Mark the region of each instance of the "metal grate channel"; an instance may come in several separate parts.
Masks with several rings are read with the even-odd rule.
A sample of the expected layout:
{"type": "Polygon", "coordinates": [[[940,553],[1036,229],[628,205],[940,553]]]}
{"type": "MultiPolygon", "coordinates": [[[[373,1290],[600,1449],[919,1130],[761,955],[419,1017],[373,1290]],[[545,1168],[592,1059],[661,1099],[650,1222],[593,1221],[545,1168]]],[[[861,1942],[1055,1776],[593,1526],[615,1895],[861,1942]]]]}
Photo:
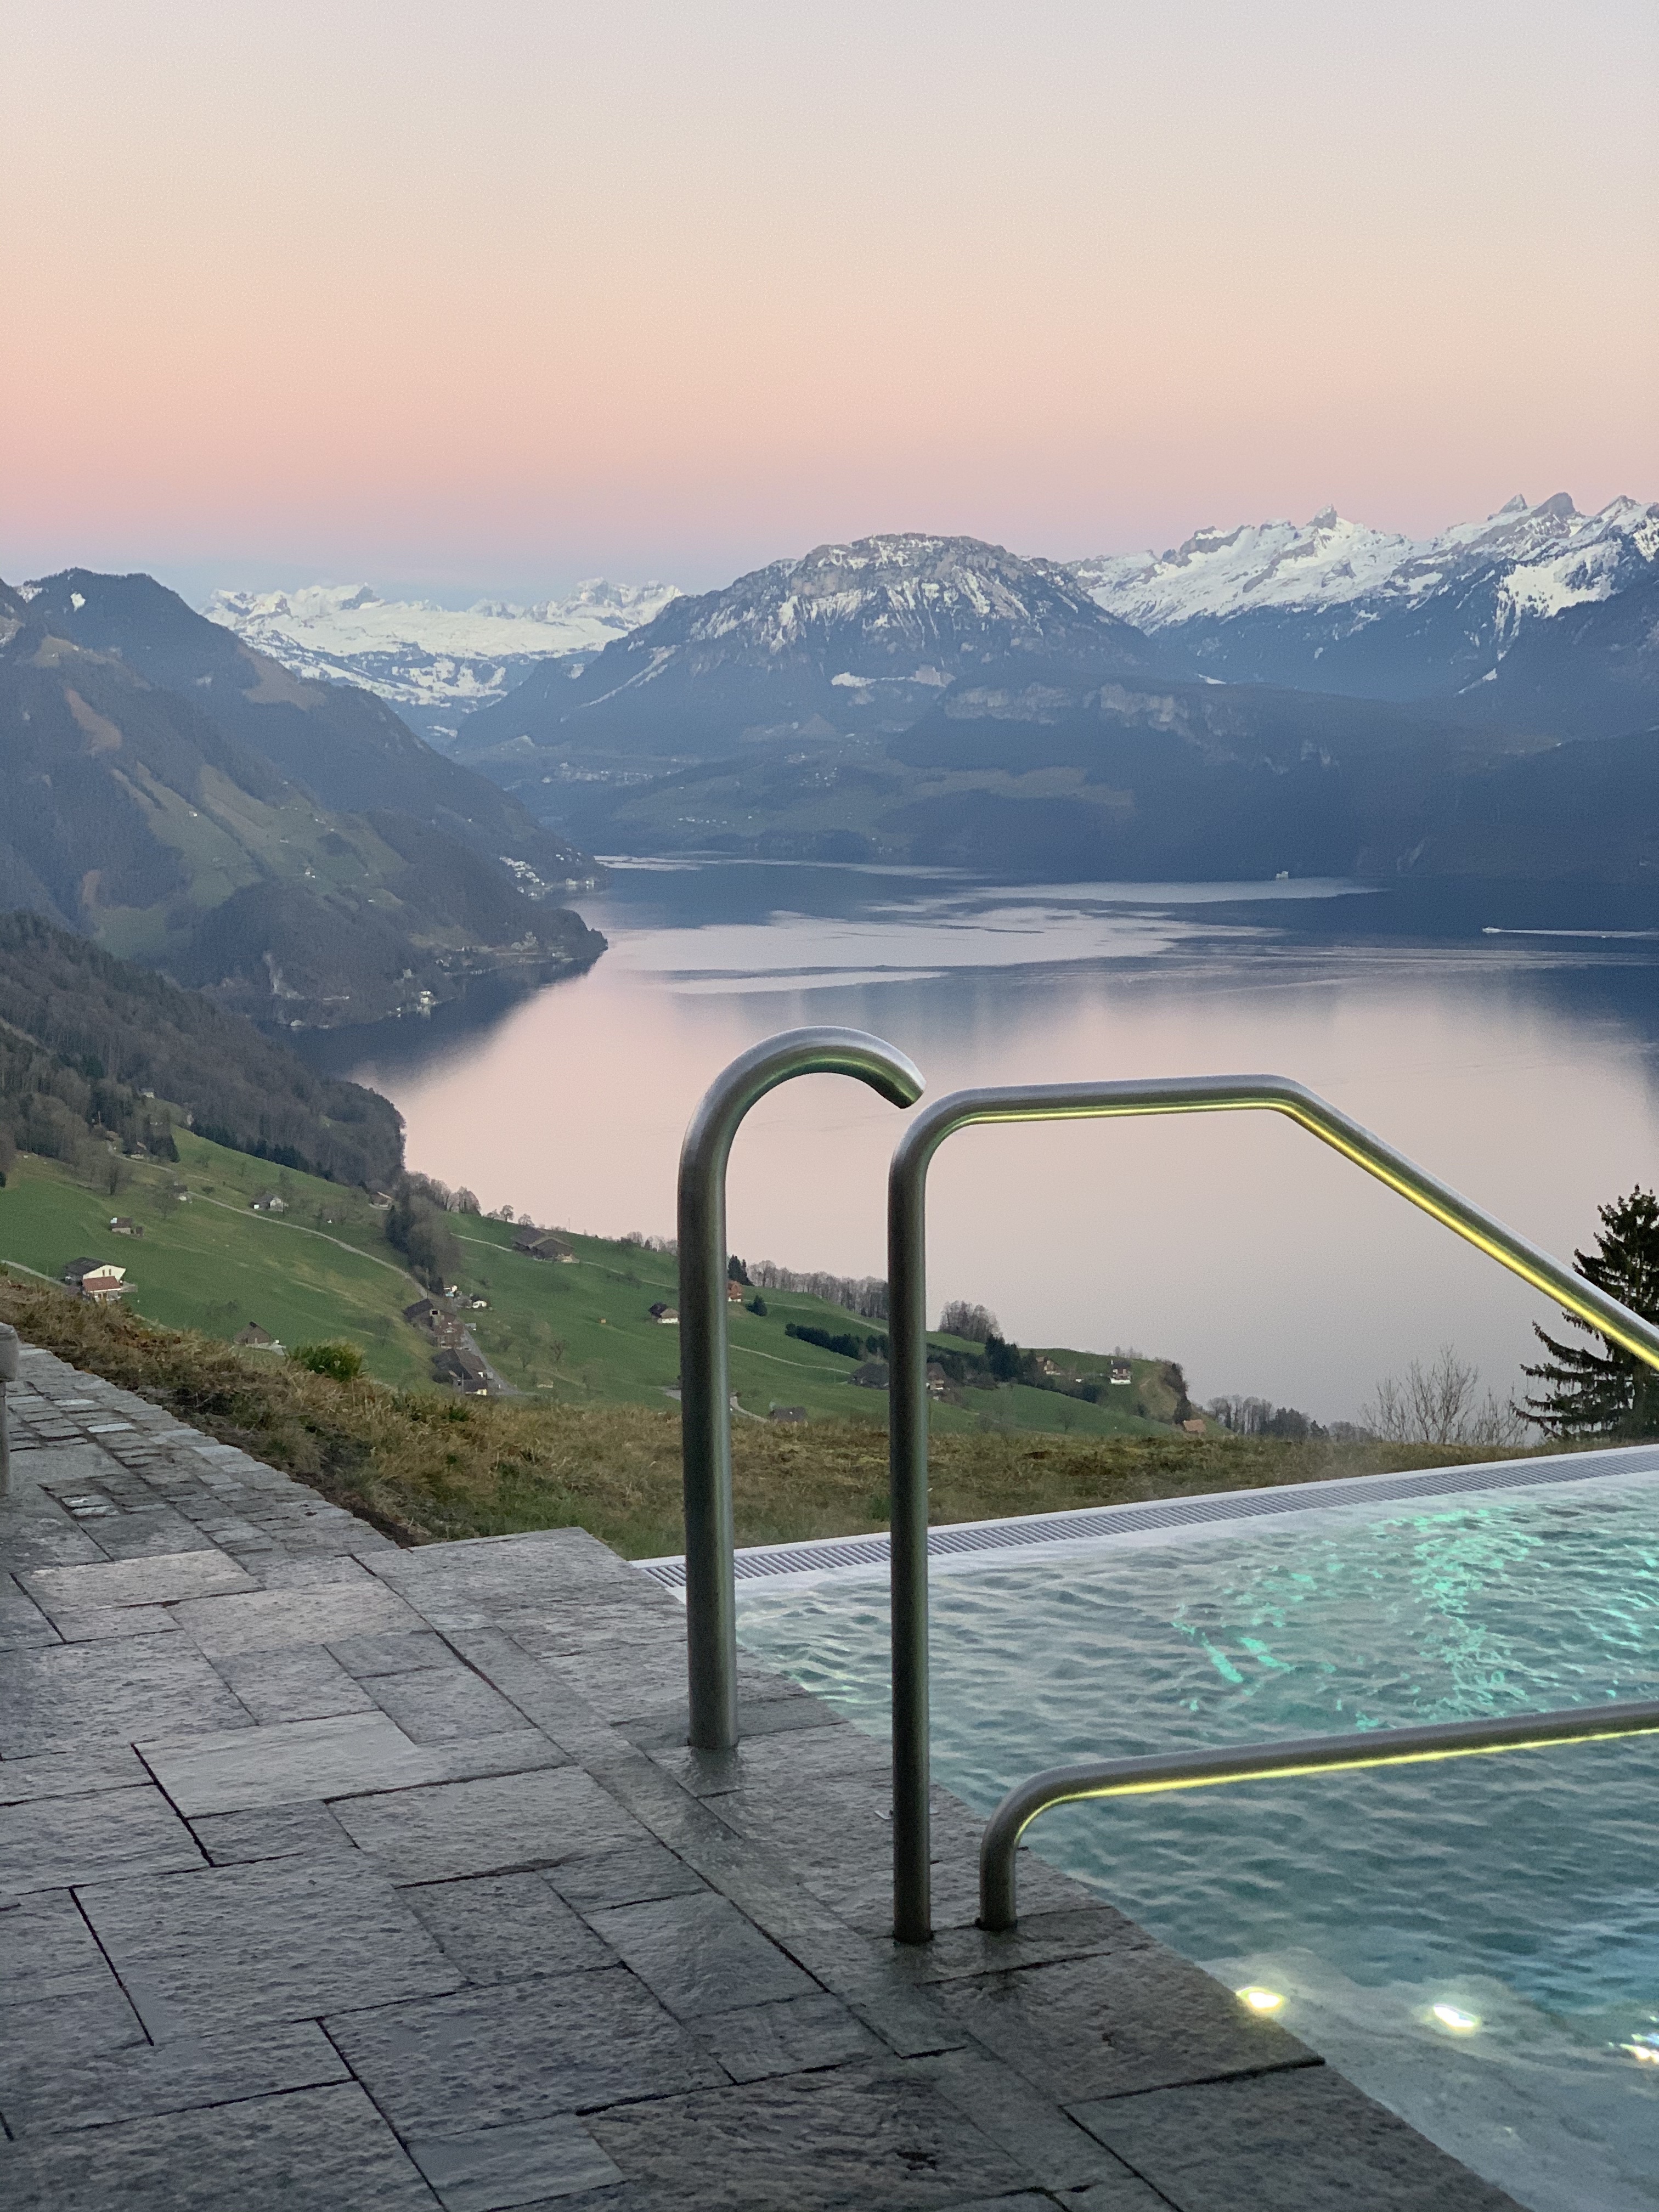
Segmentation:
{"type": "MultiPolygon", "coordinates": [[[[1659,1446],[1636,1446],[1528,1459],[1275,1487],[930,1528],[929,1558],[1001,1551],[1127,1534],[1371,1503],[1384,1504],[1504,1488],[1568,1483],[1659,1472],[1659,1446]]],[[[733,1562],[738,1581],[888,1564],[890,1540],[884,1534],[737,1551],[733,1562]]],[[[635,1562],[640,1571],[668,1589],[684,1588],[684,1560],[677,1557],[635,1562]]]]}

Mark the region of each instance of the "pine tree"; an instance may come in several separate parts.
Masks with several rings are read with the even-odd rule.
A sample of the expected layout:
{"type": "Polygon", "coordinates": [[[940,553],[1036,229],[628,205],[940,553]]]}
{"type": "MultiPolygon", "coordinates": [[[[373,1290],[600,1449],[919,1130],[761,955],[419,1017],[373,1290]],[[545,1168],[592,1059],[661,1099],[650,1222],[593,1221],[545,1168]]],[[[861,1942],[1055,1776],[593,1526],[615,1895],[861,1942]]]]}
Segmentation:
{"type": "MultiPolygon", "coordinates": [[[[1522,1370],[1529,1379],[1548,1386],[1538,1397],[1526,1400],[1527,1416],[1547,1433],[1563,1437],[1602,1434],[1642,1436],[1659,1433],[1659,1374],[1576,1316],[1566,1314],[1567,1322],[1601,1347],[1559,1342],[1534,1324],[1534,1333],[1551,1356],[1547,1361],[1522,1370]]],[[[1601,1224],[1595,1252],[1574,1254],[1576,1269],[1589,1281],[1646,1319],[1659,1320],[1659,1198],[1638,1186],[1629,1195],[1598,1210],[1601,1224]]]]}

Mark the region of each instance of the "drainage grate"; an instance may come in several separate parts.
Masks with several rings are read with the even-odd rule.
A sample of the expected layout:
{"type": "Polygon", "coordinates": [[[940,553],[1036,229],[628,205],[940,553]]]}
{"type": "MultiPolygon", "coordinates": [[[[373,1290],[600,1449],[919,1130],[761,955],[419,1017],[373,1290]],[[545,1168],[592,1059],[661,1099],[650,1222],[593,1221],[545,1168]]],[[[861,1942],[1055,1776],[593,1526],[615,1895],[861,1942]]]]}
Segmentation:
{"type": "MultiPolygon", "coordinates": [[[[1000,1551],[1374,1502],[1382,1504],[1511,1487],[1561,1484],[1630,1474],[1659,1474],[1659,1447],[1639,1446],[1379,1476],[1354,1477],[1262,1490],[1229,1492],[932,1528],[928,1536],[929,1558],[1000,1551]]],[[[885,1534],[737,1551],[733,1565],[738,1581],[884,1564],[890,1554],[885,1534]]],[[[639,1570],[666,1589],[683,1589],[686,1579],[683,1557],[636,1562],[639,1570]]]]}

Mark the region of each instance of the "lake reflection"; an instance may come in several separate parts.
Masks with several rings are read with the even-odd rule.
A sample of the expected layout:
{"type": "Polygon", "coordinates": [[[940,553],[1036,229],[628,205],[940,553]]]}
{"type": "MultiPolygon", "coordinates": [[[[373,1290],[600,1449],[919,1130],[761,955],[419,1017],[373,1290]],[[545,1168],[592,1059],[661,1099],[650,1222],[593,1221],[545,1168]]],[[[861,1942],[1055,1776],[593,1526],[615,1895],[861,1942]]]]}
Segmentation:
{"type": "MultiPolygon", "coordinates": [[[[964,1085],[1268,1070],[1303,1080],[1560,1256],[1593,1235],[1596,1204],[1659,1171],[1659,1106],[1653,1079],[1659,937],[1610,895],[1592,909],[1575,893],[1376,892],[1349,884],[998,886],[940,873],[719,862],[619,866],[609,890],[581,905],[613,947],[589,975],[503,1011],[332,1047],[332,1063],[390,1095],[407,1118],[410,1164],[549,1222],[600,1233],[672,1231],[677,1149],[696,1097],[726,1060],[769,1032],[826,1021],[875,1030],[918,1060],[934,1095],[964,1085]]],[[[933,1170],[929,1305],[958,1295],[985,1302],[1023,1342],[1131,1346],[1183,1359],[1194,1396],[1250,1390],[1331,1419],[1352,1416],[1378,1376],[1451,1340],[1501,1392],[1511,1388],[1547,1304],[1276,1115],[1236,1115],[963,1132],[933,1170]]],[[[750,1117],[731,1168],[731,1242],[743,1254],[850,1273],[884,1273],[884,1175],[899,1118],[859,1085],[815,1077],[773,1094],[750,1117]]]]}

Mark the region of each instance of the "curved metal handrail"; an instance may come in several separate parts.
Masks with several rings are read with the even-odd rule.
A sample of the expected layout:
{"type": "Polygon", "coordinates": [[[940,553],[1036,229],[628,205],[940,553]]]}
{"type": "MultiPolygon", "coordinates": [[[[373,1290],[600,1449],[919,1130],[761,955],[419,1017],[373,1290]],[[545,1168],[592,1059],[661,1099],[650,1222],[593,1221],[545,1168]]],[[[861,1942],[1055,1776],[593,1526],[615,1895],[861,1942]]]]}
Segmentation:
{"type": "Polygon", "coordinates": [[[1235,1110],[1280,1112],[1632,1354],[1659,1369],[1659,1331],[1297,1083],[1272,1074],[996,1088],[951,1093],[909,1121],[892,1156],[889,1182],[890,1428],[893,1766],[894,1924],[898,1940],[920,1943],[931,1936],[927,1622],[927,1399],[926,1383],[926,1182],[931,1160],[948,1135],[973,1124],[1235,1110]]]}
{"type": "Polygon", "coordinates": [[[1045,1771],[1010,1790],[989,1819],[980,1847],[980,1927],[1004,1933],[1017,1924],[1016,1854],[1025,1830],[1040,1814],[1060,1804],[1131,1795],[1143,1795],[1240,1782],[1546,1747],[1566,1741],[1614,1740],[1659,1731],[1659,1701],[1610,1702],[1603,1705],[1491,1720],[1435,1723],[1389,1730],[1356,1729],[1342,1735],[1085,1762],[1045,1771]]]}
{"type": "Polygon", "coordinates": [[[690,1744],[699,1748],[726,1749],[737,1742],[736,1634],[726,1281],[726,1173],[731,1146],[743,1119],[759,1098],[790,1079],[812,1073],[839,1073],[860,1079],[901,1109],[913,1105],[925,1088],[924,1079],[907,1056],[872,1035],[825,1025],[787,1032],[762,1042],[724,1068],[702,1099],[688,1127],[680,1157],[678,1211],[690,1744]]]}

